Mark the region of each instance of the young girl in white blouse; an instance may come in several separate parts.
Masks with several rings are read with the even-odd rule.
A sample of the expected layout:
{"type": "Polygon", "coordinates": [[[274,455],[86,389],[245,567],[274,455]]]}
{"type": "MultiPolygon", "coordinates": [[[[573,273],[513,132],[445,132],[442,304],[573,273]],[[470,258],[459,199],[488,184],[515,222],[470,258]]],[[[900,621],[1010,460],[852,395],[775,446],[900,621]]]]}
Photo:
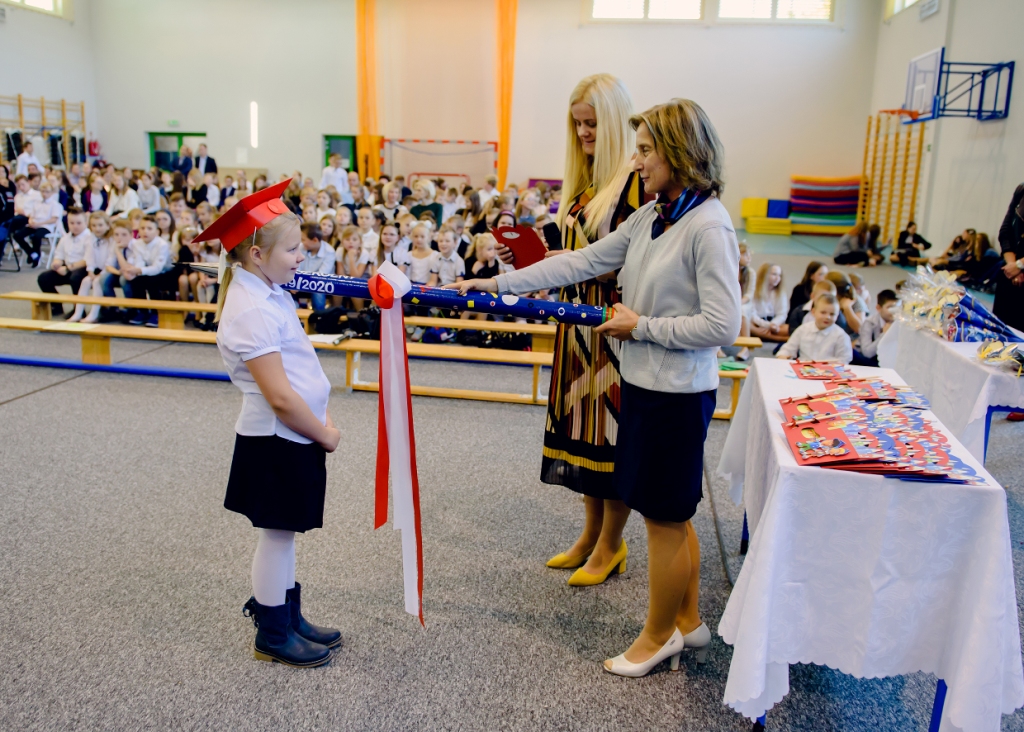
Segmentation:
{"type": "Polygon", "coordinates": [[[412,243],[409,253],[409,260],[406,273],[412,283],[416,284],[432,286],[436,285],[438,252],[431,248],[431,230],[426,224],[420,223],[413,227],[410,234],[412,243]]]}
{"type": "Polygon", "coordinates": [[[297,316],[291,296],[280,287],[290,281],[304,258],[298,219],[280,198],[288,180],[245,198],[199,236],[196,241],[219,238],[229,265],[222,278],[219,301],[217,344],[233,383],[243,391],[243,408],[235,426],[236,440],[224,506],[249,518],[259,535],[252,567],[253,595],[242,610],[256,625],[255,658],[300,667],[320,666],[331,659],[331,648],[341,645],[341,632],[309,624],[301,615],[300,586],[295,580],[295,533],[322,527],[326,480],[326,453],[335,451],[341,438],[327,410],[331,385],[297,316]]]}
{"type": "MultiPolygon", "coordinates": [[[[89,228],[94,237],[85,253],[86,273],[77,294],[81,296],[102,296],[101,283],[113,250],[110,219],[104,212],[93,212],[89,218],[89,228]]],[[[91,306],[89,314],[84,318],[84,322],[93,323],[99,320],[101,305],[95,304],[91,306]]],[[[78,304],[69,320],[73,322],[82,321],[85,313],[85,304],[78,304]]]]}
{"type": "Polygon", "coordinates": [[[758,270],[755,289],[750,308],[751,313],[750,333],[765,340],[780,342],[786,341],[789,335],[786,319],[789,313],[789,300],[784,288],[782,268],[777,264],[764,263],[758,270]]]}

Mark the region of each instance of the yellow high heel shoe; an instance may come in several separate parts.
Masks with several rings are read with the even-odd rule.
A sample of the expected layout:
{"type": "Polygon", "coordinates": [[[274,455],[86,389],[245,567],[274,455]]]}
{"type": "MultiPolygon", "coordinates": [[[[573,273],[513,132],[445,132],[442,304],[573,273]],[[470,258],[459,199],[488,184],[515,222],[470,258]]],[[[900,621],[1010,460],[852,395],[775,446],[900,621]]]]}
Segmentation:
{"type": "Polygon", "coordinates": [[[585,563],[589,557],[589,552],[581,557],[572,557],[563,552],[556,555],[546,562],[547,567],[552,568],[573,569],[579,567],[585,563]]]}
{"type": "Polygon", "coordinates": [[[592,574],[586,571],[582,568],[578,569],[568,580],[569,586],[591,586],[600,584],[605,582],[611,573],[617,569],[617,574],[621,574],[625,572],[626,568],[626,560],[628,553],[628,549],[625,541],[623,541],[619,549],[614,556],[612,560],[604,569],[601,574],[592,574]]]}

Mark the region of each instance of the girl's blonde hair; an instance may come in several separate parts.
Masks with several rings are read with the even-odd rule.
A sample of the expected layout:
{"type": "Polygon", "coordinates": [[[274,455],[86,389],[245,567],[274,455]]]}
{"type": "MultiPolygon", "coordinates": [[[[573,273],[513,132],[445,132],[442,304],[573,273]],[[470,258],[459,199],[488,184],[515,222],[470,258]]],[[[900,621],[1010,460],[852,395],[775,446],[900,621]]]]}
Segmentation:
{"type": "Polygon", "coordinates": [[[780,304],[783,296],[785,294],[783,273],[781,267],[778,286],[771,292],[766,292],[767,282],[770,271],[773,267],[779,267],[776,264],[765,262],[758,269],[754,296],[754,300],[758,302],[767,302],[771,301],[774,305],[780,304]]]}
{"type": "Polygon", "coordinates": [[[467,260],[471,255],[475,259],[479,259],[478,254],[481,250],[483,246],[490,242],[494,244],[497,248],[497,242],[494,236],[490,233],[482,233],[474,236],[467,250],[466,255],[467,260]]]}
{"type": "Polygon", "coordinates": [[[595,236],[604,220],[617,202],[622,188],[631,168],[631,158],[635,145],[635,133],[628,123],[632,112],[632,102],[628,92],[620,80],[609,74],[604,73],[585,77],[570,94],[567,117],[567,148],[562,197],[557,216],[559,229],[564,229],[566,216],[575,199],[593,184],[596,194],[584,207],[585,226],[584,233],[589,237],[595,236]],[[584,152],[570,107],[581,102],[589,104],[595,109],[597,128],[594,156],[584,152]]]}
{"type": "MultiPolygon", "coordinates": [[[[325,220],[329,220],[331,222],[332,228],[330,237],[325,240],[333,247],[335,247],[338,241],[338,229],[339,229],[336,218],[327,213],[326,215],[321,216],[318,223],[322,225],[325,220]]],[[[323,230],[321,225],[321,227],[321,233],[323,230]]]]}
{"type": "Polygon", "coordinates": [[[243,264],[246,256],[253,247],[258,247],[264,255],[269,255],[273,248],[292,227],[301,226],[301,221],[295,214],[288,211],[278,216],[257,230],[253,235],[237,245],[225,254],[229,266],[225,269],[219,290],[215,322],[219,322],[227,295],[228,290],[233,278],[233,266],[243,264]]]}
{"type": "Polygon", "coordinates": [[[725,186],[722,176],[724,161],[724,149],[715,128],[704,110],[697,103],[687,99],[675,98],[666,103],[655,106],[630,118],[629,123],[635,131],[641,123],[645,124],[653,139],[656,150],[671,169],[676,182],[681,183],[685,188],[711,192],[720,195],[725,186]]]}
{"type": "Polygon", "coordinates": [[[384,229],[389,228],[394,229],[396,236],[396,247],[400,236],[400,231],[399,224],[394,221],[390,222],[385,222],[381,227],[381,228],[376,255],[376,264],[378,267],[384,262],[386,251],[383,239],[383,235],[384,229]]]}
{"type": "Polygon", "coordinates": [[[112,225],[111,220],[105,212],[101,211],[95,211],[90,214],[88,221],[90,228],[93,220],[101,220],[105,222],[107,226],[107,236],[112,235],[112,225]]]}

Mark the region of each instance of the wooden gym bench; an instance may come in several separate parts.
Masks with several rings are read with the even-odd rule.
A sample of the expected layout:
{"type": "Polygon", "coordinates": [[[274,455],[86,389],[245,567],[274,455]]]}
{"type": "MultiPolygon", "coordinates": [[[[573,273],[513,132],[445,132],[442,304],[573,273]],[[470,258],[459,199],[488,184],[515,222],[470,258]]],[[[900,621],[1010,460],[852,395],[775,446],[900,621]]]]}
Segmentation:
{"type": "MultiPolygon", "coordinates": [[[[541,393],[540,368],[552,366],[553,354],[549,351],[516,351],[451,345],[411,343],[406,345],[410,357],[528,366],[533,370],[531,394],[411,385],[412,394],[417,395],[536,405],[545,404],[548,396],[541,393]]],[[[182,343],[216,344],[216,333],[177,327],[148,328],[124,325],[71,323],[64,320],[0,318],[0,329],[48,332],[77,335],[81,338],[82,363],[106,365],[111,364],[110,339],[117,338],[182,343]]],[[[380,341],[349,339],[337,344],[313,343],[320,350],[345,352],[346,362],[345,388],[350,391],[377,391],[378,383],[359,380],[360,357],[364,353],[379,355],[380,341]]],[[[431,318],[407,318],[406,324],[432,328],[437,320],[441,327],[470,328],[504,330],[493,326],[551,328],[555,326],[431,318]]],[[[719,378],[732,380],[729,409],[716,410],[713,416],[718,419],[731,419],[737,405],[742,384],[748,372],[719,370],[719,378]]],[[[46,298],[62,298],[40,300],[49,316],[49,302],[66,302],[78,296],[41,294],[46,298]]],[[[736,345],[754,348],[761,344],[757,338],[739,338],[736,345]]],[[[180,307],[179,315],[198,306],[167,302],[180,307]]],[[[9,293],[0,296],[12,299],[29,299],[10,295],[37,295],[37,293],[9,293]]],[[[109,302],[110,298],[85,298],[78,299],[109,302]]],[[[121,303],[133,301],[114,299],[121,303]]],[[[164,301],[143,301],[148,303],[164,301]]]]}
{"type": "MultiPolygon", "coordinates": [[[[204,313],[216,313],[217,304],[189,303],[172,301],[126,298],[112,298],[100,296],[82,296],[59,293],[54,294],[28,291],[14,291],[0,294],[0,298],[30,302],[32,310],[32,318],[36,320],[51,320],[50,304],[97,305],[104,307],[147,310],[156,310],[160,329],[185,329],[185,314],[191,312],[204,313]]],[[[308,319],[313,311],[309,309],[298,309],[297,312],[308,333],[308,319]]]]}

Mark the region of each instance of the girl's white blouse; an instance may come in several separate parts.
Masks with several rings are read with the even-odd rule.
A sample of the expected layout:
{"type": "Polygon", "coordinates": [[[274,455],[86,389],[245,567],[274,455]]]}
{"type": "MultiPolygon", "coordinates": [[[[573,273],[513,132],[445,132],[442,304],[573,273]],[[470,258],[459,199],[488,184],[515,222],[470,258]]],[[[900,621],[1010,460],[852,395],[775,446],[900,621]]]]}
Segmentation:
{"type": "Polygon", "coordinates": [[[278,419],[253,378],[245,362],[268,353],[280,352],[284,368],[291,386],[308,405],[317,419],[326,424],[327,407],[331,385],[323,371],[318,357],[296,314],[293,298],[277,285],[270,287],[259,278],[240,267],[235,267],[217,333],[217,344],[231,380],[243,392],[243,406],[235,427],[237,435],[262,436],[276,435],[296,443],[309,444],[313,441],[292,430],[278,419]]]}

